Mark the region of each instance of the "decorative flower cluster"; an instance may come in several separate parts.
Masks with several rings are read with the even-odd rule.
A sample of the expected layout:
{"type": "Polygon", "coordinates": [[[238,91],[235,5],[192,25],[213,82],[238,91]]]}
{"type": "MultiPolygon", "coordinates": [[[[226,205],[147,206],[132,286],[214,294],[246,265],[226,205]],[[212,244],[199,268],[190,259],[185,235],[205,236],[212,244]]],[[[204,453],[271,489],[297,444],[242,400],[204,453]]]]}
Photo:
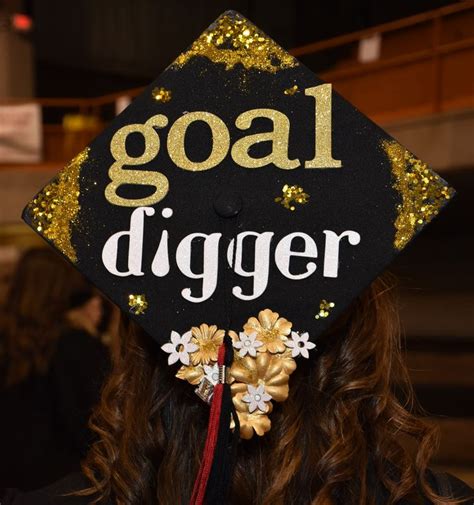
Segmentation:
{"type": "MultiPolygon", "coordinates": [[[[232,397],[240,421],[240,434],[242,438],[251,439],[254,433],[261,436],[271,428],[270,414],[273,408],[272,401],[281,402],[287,399],[289,390],[289,377],[297,367],[294,358],[301,356],[309,358],[308,351],[315,348],[315,344],[309,341],[308,333],[299,333],[292,331],[292,323],[269,309],[264,309],[258,314],[258,318],[252,316],[244,326],[242,332],[229,331],[235,351],[233,364],[228,375],[228,381],[231,385],[232,397]]],[[[179,361],[182,365],[175,376],[199,387],[204,380],[216,386],[220,377],[217,362],[218,350],[223,341],[225,332],[214,325],[202,324],[181,335],[173,330],[170,341],[161,348],[170,355],[167,362],[171,365],[179,361]]]]}

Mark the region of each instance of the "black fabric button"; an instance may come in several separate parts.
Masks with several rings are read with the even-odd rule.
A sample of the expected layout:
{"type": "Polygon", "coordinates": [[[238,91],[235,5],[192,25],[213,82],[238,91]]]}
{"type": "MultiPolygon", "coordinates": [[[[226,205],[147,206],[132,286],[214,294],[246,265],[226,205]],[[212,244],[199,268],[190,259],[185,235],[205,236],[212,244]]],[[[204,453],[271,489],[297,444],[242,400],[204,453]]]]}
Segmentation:
{"type": "Polygon", "coordinates": [[[220,216],[227,218],[234,217],[238,215],[242,208],[242,200],[240,196],[236,193],[228,192],[222,192],[215,200],[213,204],[215,212],[220,216]]]}

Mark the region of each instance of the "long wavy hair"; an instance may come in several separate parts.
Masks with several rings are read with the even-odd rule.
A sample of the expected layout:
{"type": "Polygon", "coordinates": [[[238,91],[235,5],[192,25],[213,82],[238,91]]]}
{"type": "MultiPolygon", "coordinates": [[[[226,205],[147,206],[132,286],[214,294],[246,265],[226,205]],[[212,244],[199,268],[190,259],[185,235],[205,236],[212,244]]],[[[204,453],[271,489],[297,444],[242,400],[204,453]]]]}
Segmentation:
{"type": "MultiPolygon", "coordinates": [[[[271,415],[272,429],[264,436],[240,442],[229,503],[233,505],[312,505],[396,503],[405,498],[411,503],[422,503],[425,497],[436,505],[456,502],[437,495],[429,484],[427,466],[437,446],[437,432],[413,412],[413,394],[403,356],[397,314],[392,298],[391,281],[380,277],[352,305],[348,311],[320,341],[318,357],[300,363],[290,379],[290,392],[287,401],[276,405],[271,415]]],[[[175,379],[157,344],[130,322],[123,320],[121,352],[103,392],[101,402],[90,422],[98,438],[83,465],[83,472],[92,485],[80,495],[90,495],[94,503],[111,500],[120,505],[179,505],[188,503],[202,451],[209,409],[204,403],[199,401],[188,384],[175,379]]]]}
{"type": "Polygon", "coordinates": [[[49,248],[29,250],[21,257],[11,280],[4,307],[0,311],[0,369],[3,369],[3,385],[7,387],[19,383],[36,374],[46,374],[58,338],[66,325],[66,314],[69,309],[84,302],[93,295],[93,290],[84,277],[56,253],[49,248]]]}

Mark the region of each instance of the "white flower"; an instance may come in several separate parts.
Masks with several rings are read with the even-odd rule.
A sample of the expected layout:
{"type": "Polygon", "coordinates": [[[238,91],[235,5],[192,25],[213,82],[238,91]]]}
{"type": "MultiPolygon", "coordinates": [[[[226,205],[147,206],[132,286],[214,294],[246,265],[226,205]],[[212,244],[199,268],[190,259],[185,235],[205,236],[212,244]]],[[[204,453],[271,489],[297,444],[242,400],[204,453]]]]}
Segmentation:
{"type": "Polygon", "coordinates": [[[239,349],[239,356],[243,357],[248,354],[253,357],[256,357],[257,349],[263,345],[262,341],[257,340],[257,333],[252,333],[249,335],[244,332],[239,332],[239,341],[233,343],[234,348],[239,349]]]}
{"type": "Polygon", "coordinates": [[[204,370],[205,376],[213,385],[217,385],[219,381],[219,368],[217,364],[212,365],[214,366],[204,365],[204,370]]]}
{"type": "Polygon", "coordinates": [[[260,383],[260,385],[256,387],[249,385],[247,387],[248,394],[242,397],[243,402],[249,403],[249,412],[252,413],[258,408],[262,412],[267,412],[268,408],[265,402],[271,401],[272,397],[270,394],[266,393],[264,385],[260,383]]]}
{"type": "Polygon", "coordinates": [[[171,331],[171,342],[163,345],[161,349],[169,354],[168,360],[168,364],[171,365],[179,361],[184,365],[189,365],[190,361],[189,354],[198,350],[198,346],[191,342],[192,334],[190,330],[181,336],[175,331],[171,331]]]}
{"type": "Polygon", "coordinates": [[[314,349],[317,346],[312,342],[308,341],[309,337],[308,333],[306,332],[300,335],[296,332],[291,332],[291,339],[287,340],[285,343],[286,346],[292,349],[292,357],[294,358],[300,355],[305,358],[309,358],[308,350],[314,349]]]}

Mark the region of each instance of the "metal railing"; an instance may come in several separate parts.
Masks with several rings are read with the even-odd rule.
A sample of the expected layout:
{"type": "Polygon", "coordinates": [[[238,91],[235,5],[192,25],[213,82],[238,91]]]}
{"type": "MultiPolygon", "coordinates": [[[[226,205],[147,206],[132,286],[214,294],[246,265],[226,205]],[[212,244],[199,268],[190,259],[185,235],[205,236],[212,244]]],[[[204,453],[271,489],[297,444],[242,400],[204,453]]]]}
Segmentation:
{"type": "MultiPolygon", "coordinates": [[[[474,0],[469,0],[427,12],[348,34],[295,48],[289,52],[296,57],[302,58],[333,49],[350,46],[378,34],[384,39],[398,33],[402,36],[404,32],[415,29],[424,25],[426,47],[389,57],[382,57],[376,61],[369,63],[349,64],[336,69],[327,70],[319,74],[325,81],[333,83],[337,89],[338,82],[364,75],[369,76],[378,72],[421,62],[431,62],[433,74],[432,105],[431,111],[435,113],[443,110],[442,96],[443,80],[443,58],[467,50],[474,50],[474,0]],[[451,41],[443,40],[448,25],[455,17],[463,23],[467,29],[467,34],[458,33],[458,40],[451,41]]],[[[474,104],[474,81],[471,81],[472,93],[470,104],[474,104]]],[[[471,62],[474,67],[474,58],[471,54],[471,62]]]]}
{"type": "MultiPolygon", "coordinates": [[[[453,109],[474,106],[474,83],[471,91],[447,100],[442,96],[446,78],[446,58],[453,57],[464,52],[473,62],[472,68],[462,70],[473,73],[474,63],[474,0],[468,0],[459,3],[410,17],[330,39],[291,49],[290,53],[303,60],[328,51],[343,48],[347,49],[345,59],[334,61],[332,67],[318,73],[324,80],[329,82],[359,108],[378,121],[400,117],[418,116],[453,109]],[[375,101],[368,91],[365,96],[352,93],[359,79],[364,78],[365,82],[382,73],[417,65],[429,65],[430,79],[423,94],[427,102],[418,107],[414,106],[405,110],[394,102],[393,107],[399,115],[387,114],[373,107],[364,107],[364,99],[375,101]],[[382,50],[379,60],[362,64],[356,57],[358,42],[379,33],[382,38],[382,50]],[[421,30],[418,40],[419,47],[412,50],[402,41],[417,30],[421,30]],[[456,23],[466,22],[470,30],[456,29],[456,23]],[[384,45],[387,40],[392,49],[390,54],[384,54],[384,45]],[[397,48],[406,46],[397,53],[397,48]]],[[[81,130],[69,131],[62,123],[44,124],[44,158],[48,161],[62,161],[70,158],[96,135],[110,118],[115,103],[121,97],[136,97],[144,88],[134,88],[94,98],[32,98],[0,99],[0,104],[36,103],[45,110],[54,109],[60,115],[62,111],[97,119],[96,123],[81,130]]]]}

